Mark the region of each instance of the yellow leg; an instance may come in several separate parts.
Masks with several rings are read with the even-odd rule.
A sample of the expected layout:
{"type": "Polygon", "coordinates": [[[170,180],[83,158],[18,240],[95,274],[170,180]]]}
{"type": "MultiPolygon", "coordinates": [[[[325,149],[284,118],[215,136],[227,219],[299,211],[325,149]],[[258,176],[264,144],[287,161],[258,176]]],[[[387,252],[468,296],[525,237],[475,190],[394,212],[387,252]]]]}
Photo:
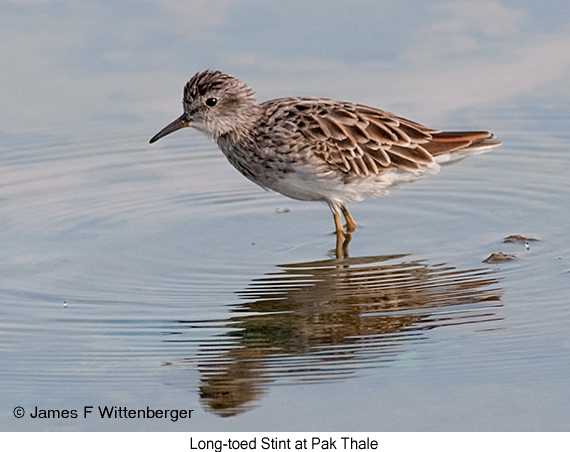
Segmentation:
{"type": "Polygon", "coordinates": [[[335,253],[337,259],[343,259],[348,257],[348,244],[351,238],[351,232],[355,231],[356,223],[343,205],[340,208],[347,222],[346,229],[346,233],[343,227],[341,215],[338,206],[331,207],[335,224],[336,234],[336,244],[335,253]]]}
{"type": "Polygon", "coordinates": [[[348,210],[345,206],[341,206],[342,212],[346,220],[346,228],[347,232],[354,232],[356,228],[357,224],[348,211],[348,210]]]}
{"type": "Polygon", "coordinates": [[[339,211],[336,209],[334,210],[333,211],[333,216],[337,235],[339,234],[343,235],[344,231],[341,218],[339,211]]]}

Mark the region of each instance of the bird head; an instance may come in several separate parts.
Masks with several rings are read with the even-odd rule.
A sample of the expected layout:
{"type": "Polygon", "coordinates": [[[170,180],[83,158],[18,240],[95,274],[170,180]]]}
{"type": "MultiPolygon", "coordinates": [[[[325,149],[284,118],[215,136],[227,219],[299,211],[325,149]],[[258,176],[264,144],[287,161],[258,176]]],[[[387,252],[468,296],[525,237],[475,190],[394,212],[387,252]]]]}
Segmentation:
{"type": "Polygon", "coordinates": [[[165,136],[184,127],[192,127],[204,133],[216,141],[222,136],[232,134],[236,137],[250,129],[255,121],[260,107],[255,99],[253,90],[240,80],[219,71],[207,70],[193,76],[184,88],[183,103],[184,113],[154,136],[150,141],[150,144],[165,136]]]}

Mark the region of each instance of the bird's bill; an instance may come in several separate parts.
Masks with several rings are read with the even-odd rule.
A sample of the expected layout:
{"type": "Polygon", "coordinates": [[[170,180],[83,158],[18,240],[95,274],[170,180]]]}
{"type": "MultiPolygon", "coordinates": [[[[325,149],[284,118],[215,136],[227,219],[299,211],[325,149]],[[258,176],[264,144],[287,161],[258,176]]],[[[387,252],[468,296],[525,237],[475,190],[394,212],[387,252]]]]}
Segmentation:
{"type": "Polygon", "coordinates": [[[150,139],[150,143],[153,143],[163,137],[182,128],[189,127],[190,122],[187,118],[186,114],[184,114],[165,127],[153,137],[150,139]]]}

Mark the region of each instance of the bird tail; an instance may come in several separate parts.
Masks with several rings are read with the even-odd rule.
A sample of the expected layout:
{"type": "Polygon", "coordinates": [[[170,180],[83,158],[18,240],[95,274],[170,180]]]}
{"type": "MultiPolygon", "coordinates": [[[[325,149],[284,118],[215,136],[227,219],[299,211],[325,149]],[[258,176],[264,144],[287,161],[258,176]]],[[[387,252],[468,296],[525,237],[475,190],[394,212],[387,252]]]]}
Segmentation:
{"type": "Polygon", "coordinates": [[[422,145],[435,159],[437,163],[442,164],[455,161],[467,156],[486,152],[493,148],[502,144],[501,141],[493,140],[495,136],[491,132],[483,131],[466,131],[464,132],[433,132],[431,141],[422,145]]]}
{"type": "Polygon", "coordinates": [[[443,154],[449,154],[459,152],[470,152],[483,150],[487,150],[493,147],[499,146],[501,142],[497,140],[493,140],[494,134],[484,131],[467,131],[465,132],[436,132],[432,134],[432,140],[428,143],[422,145],[432,156],[436,157],[443,154]]]}

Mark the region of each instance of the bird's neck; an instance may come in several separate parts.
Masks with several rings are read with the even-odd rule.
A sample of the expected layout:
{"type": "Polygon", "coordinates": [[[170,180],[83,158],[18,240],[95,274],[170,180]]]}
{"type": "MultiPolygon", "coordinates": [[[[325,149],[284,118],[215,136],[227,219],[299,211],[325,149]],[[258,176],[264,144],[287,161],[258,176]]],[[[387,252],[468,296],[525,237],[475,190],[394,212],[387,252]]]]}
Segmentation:
{"type": "Polygon", "coordinates": [[[218,143],[222,140],[229,143],[237,143],[251,140],[252,137],[255,136],[257,127],[262,117],[263,112],[261,106],[256,103],[246,110],[242,111],[239,115],[230,119],[231,126],[214,138],[218,143]]]}

